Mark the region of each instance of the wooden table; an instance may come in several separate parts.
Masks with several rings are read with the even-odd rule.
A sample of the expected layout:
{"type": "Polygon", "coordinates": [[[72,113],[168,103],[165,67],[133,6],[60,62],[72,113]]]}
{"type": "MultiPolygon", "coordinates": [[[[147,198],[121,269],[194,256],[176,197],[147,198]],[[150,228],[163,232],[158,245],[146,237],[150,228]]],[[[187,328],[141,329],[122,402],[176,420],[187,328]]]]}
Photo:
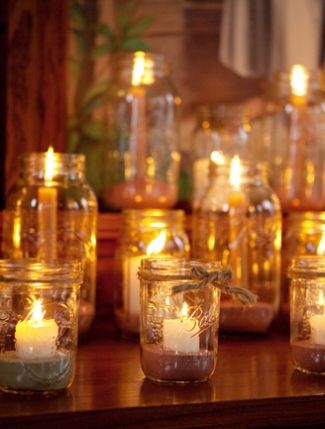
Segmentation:
{"type": "Polygon", "coordinates": [[[73,387],[68,391],[55,398],[27,398],[0,394],[0,428],[31,429],[89,428],[93,429],[114,427],[119,428],[240,428],[325,427],[325,377],[309,376],[293,371],[287,336],[273,336],[258,338],[221,338],[219,345],[219,359],[217,369],[211,380],[206,383],[179,386],[159,385],[144,379],[139,362],[139,349],[137,343],[114,338],[110,329],[106,329],[80,345],[79,349],[77,375],[73,387]]]}

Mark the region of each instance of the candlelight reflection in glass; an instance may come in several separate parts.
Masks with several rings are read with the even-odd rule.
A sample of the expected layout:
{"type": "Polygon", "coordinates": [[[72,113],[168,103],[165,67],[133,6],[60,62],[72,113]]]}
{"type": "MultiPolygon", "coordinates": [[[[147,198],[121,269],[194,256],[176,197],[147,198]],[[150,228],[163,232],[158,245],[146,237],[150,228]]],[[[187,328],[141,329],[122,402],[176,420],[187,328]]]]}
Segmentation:
{"type": "Polygon", "coordinates": [[[74,377],[77,342],[77,312],[79,289],[82,279],[81,265],[75,264],[62,264],[54,262],[41,263],[30,260],[16,261],[12,260],[0,260],[0,310],[1,314],[0,345],[0,390],[11,393],[34,394],[32,393],[51,394],[58,393],[71,385],[74,377]]]}
{"type": "Polygon", "coordinates": [[[325,256],[309,255],[307,256],[301,256],[294,259],[289,271],[289,275],[291,280],[290,292],[291,349],[295,368],[307,373],[319,373],[325,375],[325,256]]]}
{"type": "Polygon", "coordinates": [[[280,298],[281,222],[281,212],[278,199],[268,184],[266,178],[266,172],[262,165],[255,165],[236,156],[231,159],[226,160],[222,163],[217,163],[211,166],[211,184],[200,204],[199,208],[194,211],[193,220],[193,240],[192,253],[193,257],[208,260],[220,260],[224,266],[230,266],[233,273],[233,285],[245,288],[258,296],[258,303],[243,307],[227,297],[221,299],[220,332],[235,333],[264,333],[268,330],[278,311],[280,298]]]}
{"type": "Polygon", "coordinates": [[[199,266],[207,272],[219,272],[222,277],[224,270],[220,263],[215,262],[201,263],[197,261],[188,261],[184,259],[159,259],[150,258],[142,260],[139,275],[141,283],[141,327],[140,331],[141,349],[141,364],[144,373],[150,380],[181,383],[207,380],[214,371],[217,359],[218,329],[220,301],[220,290],[210,283],[200,287],[175,291],[180,287],[197,282],[192,276],[192,269],[199,266]]]}
{"type": "Polygon", "coordinates": [[[309,255],[323,255],[325,250],[324,244],[325,218],[325,212],[293,212],[285,216],[283,220],[283,235],[282,258],[282,274],[281,297],[281,313],[284,321],[287,321],[289,327],[289,287],[288,270],[294,258],[298,256],[309,255]]]}
{"type": "Polygon", "coordinates": [[[57,153],[50,147],[46,153],[32,153],[23,155],[20,159],[20,179],[7,196],[3,219],[3,252],[5,257],[10,259],[33,258],[40,260],[65,261],[78,260],[84,263],[84,279],[81,291],[81,297],[79,309],[79,334],[86,334],[90,328],[95,312],[96,270],[97,199],[85,179],[85,156],[78,154],[65,154],[57,153]]]}
{"type": "Polygon", "coordinates": [[[177,210],[128,210],[123,212],[122,219],[122,229],[120,245],[116,252],[115,283],[116,287],[115,300],[115,312],[117,324],[122,333],[126,335],[139,335],[140,297],[140,285],[138,277],[138,270],[141,263],[141,259],[150,256],[154,256],[157,258],[162,258],[170,256],[179,257],[186,257],[189,253],[189,245],[187,236],[184,230],[185,215],[183,211],[177,210]]]}

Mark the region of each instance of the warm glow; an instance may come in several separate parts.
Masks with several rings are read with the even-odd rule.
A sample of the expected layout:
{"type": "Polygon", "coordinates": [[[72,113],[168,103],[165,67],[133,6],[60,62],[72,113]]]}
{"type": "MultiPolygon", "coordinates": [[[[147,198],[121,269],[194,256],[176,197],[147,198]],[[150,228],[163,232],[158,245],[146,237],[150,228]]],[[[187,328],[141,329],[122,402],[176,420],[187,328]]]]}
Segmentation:
{"type": "Polygon", "coordinates": [[[240,160],[238,156],[239,155],[237,155],[233,157],[231,162],[230,177],[230,182],[233,187],[237,190],[240,188],[240,183],[241,167],[240,160]]]}
{"type": "Polygon", "coordinates": [[[320,241],[317,248],[317,254],[320,255],[321,255],[325,253],[325,230],[323,233],[320,241]]]}
{"type": "Polygon", "coordinates": [[[295,65],[292,67],[291,76],[291,83],[290,81],[292,94],[296,96],[306,96],[307,92],[308,80],[308,74],[305,68],[301,65],[295,65]]]}
{"type": "Polygon", "coordinates": [[[15,249],[19,249],[20,248],[21,240],[21,220],[19,217],[15,217],[14,219],[13,230],[13,244],[15,249]]]}
{"type": "Polygon", "coordinates": [[[150,242],[147,248],[147,252],[146,250],[147,255],[159,254],[163,249],[165,245],[167,236],[167,232],[166,231],[162,231],[157,237],[150,242]]]}
{"type": "Polygon", "coordinates": [[[134,60],[132,76],[132,85],[135,86],[142,85],[140,84],[148,85],[152,84],[154,81],[153,65],[153,61],[146,57],[146,53],[139,51],[134,54],[134,60]]]}
{"type": "Polygon", "coordinates": [[[26,318],[27,319],[29,319],[31,323],[38,324],[42,324],[43,318],[45,314],[45,311],[43,310],[43,306],[41,302],[41,300],[36,300],[34,303],[32,310],[29,313],[26,318]]]}
{"type": "Polygon", "coordinates": [[[185,301],[182,306],[182,308],[180,314],[180,318],[186,319],[188,316],[188,305],[185,301]]]}
{"type": "Polygon", "coordinates": [[[51,182],[55,173],[55,160],[54,151],[52,146],[50,146],[46,154],[45,159],[45,182],[51,182]]]}
{"type": "Polygon", "coordinates": [[[211,161],[218,165],[224,165],[225,161],[225,157],[221,151],[213,151],[211,154],[210,159],[211,157],[211,161]]]}

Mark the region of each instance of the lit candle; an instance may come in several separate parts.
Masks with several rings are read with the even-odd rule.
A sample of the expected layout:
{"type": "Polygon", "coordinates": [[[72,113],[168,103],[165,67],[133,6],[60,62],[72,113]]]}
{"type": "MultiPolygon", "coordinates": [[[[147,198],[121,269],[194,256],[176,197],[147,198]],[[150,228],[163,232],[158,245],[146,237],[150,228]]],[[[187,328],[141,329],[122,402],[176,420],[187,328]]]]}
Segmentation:
{"type": "MultiPolygon", "coordinates": [[[[138,270],[140,266],[141,260],[146,256],[133,256],[126,259],[123,264],[125,285],[124,289],[125,295],[125,300],[127,304],[128,311],[131,316],[139,317],[140,311],[140,283],[138,277],[138,270]]],[[[162,231],[156,238],[151,241],[147,247],[146,251],[146,255],[149,256],[155,255],[160,257],[164,256],[159,253],[163,250],[166,242],[167,235],[166,231],[162,231]]]]}
{"type": "Polygon", "coordinates": [[[40,187],[38,192],[39,210],[38,220],[39,220],[40,245],[39,252],[39,258],[46,259],[56,259],[57,255],[56,237],[57,225],[57,189],[53,187],[53,182],[52,182],[56,167],[54,152],[51,146],[46,154],[44,175],[45,181],[45,187],[40,187]]]}
{"type": "Polygon", "coordinates": [[[302,106],[306,105],[308,101],[307,98],[308,80],[309,76],[307,70],[301,65],[295,65],[292,67],[290,84],[291,88],[291,102],[296,106],[302,106]]]}
{"type": "Polygon", "coordinates": [[[31,360],[48,359],[54,357],[56,350],[56,342],[58,335],[58,325],[54,319],[44,319],[45,312],[42,305],[41,300],[36,300],[31,311],[23,321],[19,321],[16,326],[15,338],[16,342],[16,350],[18,357],[22,360],[31,360]]]}
{"type": "Polygon", "coordinates": [[[197,320],[194,318],[188,317],[188,307],[186,303],[184,303],[179,317],[175,319],[165,319],[163,322],[163,348],[177,352],[186,353],[198,353],[200,348],[199,339],[199,328],[197,320]]]}

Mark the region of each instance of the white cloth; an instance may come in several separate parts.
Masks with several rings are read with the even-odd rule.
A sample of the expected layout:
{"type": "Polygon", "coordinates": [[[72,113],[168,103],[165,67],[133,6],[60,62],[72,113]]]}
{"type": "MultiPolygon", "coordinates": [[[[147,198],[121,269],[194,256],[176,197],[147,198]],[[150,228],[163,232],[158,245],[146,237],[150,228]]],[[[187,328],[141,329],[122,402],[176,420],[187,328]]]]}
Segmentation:
{"type": "Polygon", "coordinates": [[[221,26],[220,53],[220,59],[223,64],[240,75],[246,77],[267,76],[278,70],[289,70],[293,64],[301,64],[310,69],[317,70],[320,66],[323,0],[225,0],[221,26]]]}

